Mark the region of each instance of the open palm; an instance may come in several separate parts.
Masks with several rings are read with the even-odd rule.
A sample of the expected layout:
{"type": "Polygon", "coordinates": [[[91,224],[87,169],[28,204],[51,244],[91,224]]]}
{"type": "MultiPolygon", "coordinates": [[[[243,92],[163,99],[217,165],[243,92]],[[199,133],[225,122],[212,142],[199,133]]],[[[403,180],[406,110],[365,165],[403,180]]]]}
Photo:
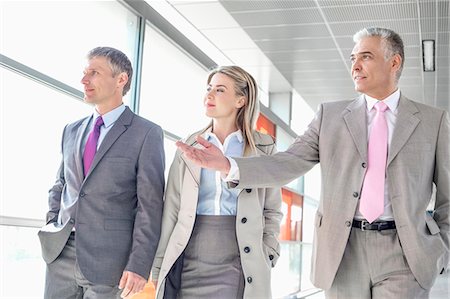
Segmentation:
{"type": "Polygon", "coordinates": [[[197,136],[197,143],[204,147],[201,149],[186,144],[180,141],[176,141],[176,146],[182,151],[187,158],[191,160],[196,164],[203,168],[214,169],[212,170],[220,171],[226,174],[230,171],[230,165],[228,159],[225,157],[220,149],[200,136],[197,136]]]}

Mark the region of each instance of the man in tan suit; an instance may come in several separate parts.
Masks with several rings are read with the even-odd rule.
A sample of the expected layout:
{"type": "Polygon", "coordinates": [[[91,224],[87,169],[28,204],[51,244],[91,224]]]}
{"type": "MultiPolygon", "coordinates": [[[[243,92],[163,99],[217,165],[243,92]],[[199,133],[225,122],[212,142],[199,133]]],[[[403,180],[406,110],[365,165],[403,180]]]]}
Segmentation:
{"type": "Polygon", "coordinates": [[[450,132],[449,115],[445,111],[409,100],[400,91],[397,86],[404,62],[403,43],[399,35],[388,29],[367,27],[354,35],[355,46],[351,54],[352,72],[355,88],[362,95],[354,100],[322,104],[316,116],[304,134],[298,137],[288,150],[266,157],[231,159],[225,157],[209,143],[198,137],[198,142],[205,146],[204,150],[196,149],[179,142],[177,144],[184,152],[187,157],[204,167],[217,169],[228,175],[226,179],[238,181],[236,188],[267,187],[285,184],[308,171],[317,163],[321,164],[322,183],[321,198],[315,221],[311,279],[315,286],[325,289],[326,298],[427,298],[437,275],[447,267],[449,259],[450,211],[450,132]],[[433,188],[437,190],[432,214],[426,211],[432,196],[433,188]],[[377,136],[384,136],[384,146],[371,145],[377,136]],[[381,169],[382,176],[374,180],[374,173],[381,169]],[[381,194],[381,201],[373,198],[381,194]],[[380,123],[384,131],[380,134],[380,123]]]}

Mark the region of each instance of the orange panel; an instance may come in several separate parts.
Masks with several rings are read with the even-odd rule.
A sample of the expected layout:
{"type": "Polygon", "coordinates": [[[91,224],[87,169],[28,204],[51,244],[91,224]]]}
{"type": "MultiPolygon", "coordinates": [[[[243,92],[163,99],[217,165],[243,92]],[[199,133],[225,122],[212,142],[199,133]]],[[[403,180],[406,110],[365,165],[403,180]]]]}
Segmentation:
{"type": "MultiPolygon", "coordinates": [[[[302,225],[302,221],[295,221],[295,216],[293,221],[292,213],[293,207],[300,207],[303,214],[303,196],[289,190],[282,188],[282,198],[283,204],[287,204],[287,213],[284,218],[284,222],[281,223],[280,240],[285,240],[302,241],[302,233],[301,229],[302,225]]],[[[303,219],[303,217],[300,218],[303,219]]]]}
{"type": "Polygon", "coordinates": [[[148,282],[145,286],[143,291],[139,293],[134,295],[131,299],[154,299],[155,297],[155,289],[152,282],[148,282]]]}
{"type": "Polygon", "coordinates": [[[276,136],[276,126],[266,117],[262,114],[260,113],[259,117],[258,118],[256,126],[256,130],[262,133],[267,134],[275,138],[276,136]]]}
{"type": "Polygon", "coordinates": [[[287,204],[287,213],[284,218],[284,222],[282,224],[281,222],[281,226],[280,237],[279,235],[280,240],[291,240],[291,213],[292,199],[291,195],[292,193],[282,188],[282,198],[283,204],[287,204]]]}

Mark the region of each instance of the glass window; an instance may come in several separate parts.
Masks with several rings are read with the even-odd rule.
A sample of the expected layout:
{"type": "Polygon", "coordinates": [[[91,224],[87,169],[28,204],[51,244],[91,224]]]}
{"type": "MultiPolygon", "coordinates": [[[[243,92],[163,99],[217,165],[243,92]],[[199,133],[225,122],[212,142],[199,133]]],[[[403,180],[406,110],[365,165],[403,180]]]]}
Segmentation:
{"type": "Polygon", "coordinates": [[[283,120],[285,124],[290,125],[291,117],[291,92],[271,92],[273,93],[269,93],[269,101],[270,105],[269,106],[272,111],[279,117],[283,120]]]}
{"type": "MultiPolygon", "coordinates": [[[[277,148],[278,152],[287,150],[294,140],[295,139],[284,130],[277,126],[276,129],[276,138],[277,148]]],[[[288,187],[292,189],[296,192],[301,193],[303,192],[303,181],[301,177],[300,177],[296,179],[295,179],[286,185],[288,187]]]]}
{"type": "Polygon", "coordinates": [[[61,157],[60,153],[62,132],[65,124],[75,121],[92,113],[92,107],[78,100],[2,68],[0,68],[1,88],[0,92],[1,114],[1,175],[2,179],[1,198],[1,215],[27,218],[44,219],[47,208],[48,191],[53,184],[55,180],[61,157]]]}
{"type": "Polygon", "coordinates": [[[160,125],[166,130],[183,138],[203,128],[209,123],[209,119],[204,114],[203,99],[206,89],[207,71],[165,37],[151,27],[147,25],[145,37],[142,77],[142,83],[139,112],[144,116],[160,125]]]}
{"type": "MultiPolygon", "coordinates": [[[[97,46],[109,46],[122,50],[133,62],[135,50],[138,25],[138,18],[117,1],[1,1],[0,5],[2,10],[0,22],[0,53],[82,91],[80,82],[82,71],[86,63],[85,57],[88,51],[97,46]]],[[[129,103],[129,94],[124,101],[129,103]]]]}
{"type": "Polygon", "coordinates": [[[305,196],[304,198],[303,205],[303,224],[302,241],[306,243],[312,243],[313,241],[314,223],[315,216],[318,206],[318,199],[316,200],[305,196]]]}
{"type": "Polygon", "coordinates": [[[305,174],[304,179],[304,195],[312,198],[318,200],[320,199],[321,185],[321,173],[320,164],[316,164],[310,171],[305,174]]]}
{"type": "Polygon", "coordinates": [[[170,168],[174,159],[177,148],[174,141],[166,137],[164,139],[165,163],[165,175],[166,181],[167,183],[167,179],[170,168]]]}
{"type": "Polygon", "coordinates": [[[311,121],[312,121],[314,116],[314,112],[311,108],[305,101],[298,93],[294,91],[292,95],[292,112],[291,127],[293,131],[300,135],[304,132],[311,121]]]}
{"type": "Polygon", "coordinates": [[[45,264],[41,256],[41,249],[37,235],[38,228],[30,228],[10,226],[0,226],[0,234],[1,238],[0,247],[0,263],[1,267],[0,274],[0,298],[21,298],[36,299],[43,298],[45,274],[45,264]]]}
{"type": "Polygon", "coordinates": [[[294,140],[295,139],[284,130],[278,126],[276,128],[276,140],[277,150],[279,151],[283,151],[287,150],[294,140]]]}

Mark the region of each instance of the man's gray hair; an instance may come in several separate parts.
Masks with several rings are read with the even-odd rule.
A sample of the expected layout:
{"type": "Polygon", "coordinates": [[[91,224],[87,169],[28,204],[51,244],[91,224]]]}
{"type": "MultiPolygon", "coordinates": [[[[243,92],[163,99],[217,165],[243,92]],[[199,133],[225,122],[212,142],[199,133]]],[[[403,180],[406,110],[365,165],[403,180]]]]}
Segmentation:
{"type": "Polygon", "coordinates": [[[132,78],[133,71],[131,63],[127,56],[122,52],[114,48],[108,47],[97,47],[88,52],[87,58],[90,59],[97,57],[105,57],[110,65],[113,75],[113,76],[117,76],[119,74],[123,72],[127,73],[128,77],[128,82],[124,85],[122,95],[124,96],[130,89],[132,78]]]}
{"type": "Polygon", "coordinates": [[[390,58],[396,54],[399,54],[401,58],[401,64],[399,69],[396,74],[397,80],[400,78],[404,63],[404,46],[403,42],[401,38],[397,33],[390,29],[375,27],[369,27],[361,30],[354,34],[353,39],[355,43],[359,42],[362,39],[368,37],[380,37],[384,43],[385,55],[386,60],[390,58]]]}

